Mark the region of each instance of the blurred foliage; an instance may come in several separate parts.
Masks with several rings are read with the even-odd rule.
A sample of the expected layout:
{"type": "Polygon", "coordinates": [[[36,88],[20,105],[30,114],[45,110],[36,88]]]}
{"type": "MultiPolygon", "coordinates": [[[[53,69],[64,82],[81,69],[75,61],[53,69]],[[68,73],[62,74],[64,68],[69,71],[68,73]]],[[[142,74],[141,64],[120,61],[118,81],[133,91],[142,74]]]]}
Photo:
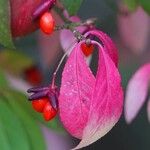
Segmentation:
{"type": "Polygon", "coordinates": [[[81,4],[83,0],[76,0],[74,3],[74,0],[61,0],[62,3],[68,11],[70,15],[71,16],[76,15],[78,10],[79,10],[81,4]]]}
{"type": "Polygon", "coordinates": [[[141,5],[146,12],[150,15],[150,0],[139,0],[140,5],[141,5]]]}
{"type": "Polygon", "coordinates": [[[125,3],[128,7],[130,11],[134,11],[138,6],[144,7],[143,8],[150,16],[150,0],[124,0],[125,3]]]}
{"type": "Polygon", "coordinates": [[[33,65],[33,62],[31,58],[27,57],[24,53],[20,52],[17,50],[13,51],[15,50],[4,50],[0,52],[0,66],[3,70],[7,71],[12,74],[15,75],[19,75],[27,68],[28,68],[33,65]]]}
{"type": "MultiPolygon", "coordinates": [[[[12,150],[21,149],[27,150],[30,149],[37,150],[41,150],[46,149],[46,148],[43,136],[39,126],[38,125],[36,120],[24,109],[23,110],[24,107],[20,105],[18,101],[19,101],[17,96],[14,95],[14,91],[8,90],[3,88],[3,91],[1,88],[0,93],[1,94],[0,101],[0,119],[1,125],[4,131],[5,131],[4,136],[7,136],[9,141],[7,144],[8,145],[9,145],[12,150]],[[40,141],[38,145],[35,143],[38,141],[40,141]]],[[[0,139],[1,142],[4,139],[0,139]]],[[[1,146],[0,144],[0,149],[2,149],[1,146]]]]}
{"type": "Polygon", "coordinates": [[[48,123],[44,121],[42,116],[41,116],[32,109],[31,104],[27,102],[27,96],[26,96],[22,93],[18,91],[14,91],[13,89],[9,87],[9,82],[8,84],[6,77],[5,79],[5,74],[2,72],[5,71],[12,74],[13,75],[17,76],[18,78],[21,77],[21,76],[24,71],[25,70],[34,64],[33,60],[26,55],[22,52],[17,50],[13,51],[14,50],[2,50],[0,53],[0,74],[0,87],[1,87],[0,91],[1,93],[2,91],[5,96],[9,93],[12,99],[13,99],[18,102],[16,103],[20,102],[23,108],[24,109],[35,119],[49,127],[58,131],[63,131],[62,127],[59,124],[58,120],[56,119],[53,120],[49,122],[48,123]],[[3,86],[5,88],[4,92],[2,89],[3,86]],[[19,98],[19,101],[18,100],[19,98]]]}
{"type": "MultiPolygon", "coordinates": [[[[31,103],[27,102],[27,98],[23,93],[16,91],[9,87],[9,84],[6,79],[4,74],[1,70],[0,73],[0,144],[0,150],[15,150],[19,149],[28,150],[32,149],[33,150],[42,150],[46,149],[44,138],[39,125],[40,123],[43,124],[52,129],[57,130],[57,132],[63,132],[63,130],[59,123],[58,119],[53,120],[48,123],[45,122],[40,114],[35,112],[32,108],[31,103]],[[37,143],[38,140],[38,145],[37,143]]],[[[14,58],[14,56],[11,52],[9,56],[8,62],[14,58]]],[[[26,63],[26,58],[25,56],[23,61],[19,61],[25,65],[26,63]]],[[[15,63],[12,61],[11,65],[13,66],[15,63]]],[[[6,56],[7,55],[7,51],[6,51],[5,55],[6,56]]],[[[17,56],[16,59],[18,58],[17,56]]]]}
{"type": "Polygon", "coordinates": [[[1,88],[6,86],[7,84],[8,86],[8,83],[5,77],[5,76],[1,70],[0,71],[0,86],[1,88]]]}
{"type": "Polygon", "coordinates": [[[137,8],[138,4],[138,0],[124,0],[124,2],[128,7],[130,11],[133,11],[137,8]]]}
{"type": "Polygon", "coordinates": [[[10,1],[8,0],[0,0],[0,43],[5,46],[10,48],[14,48],[14,47],[11,35],[10,20],[10,1]]]}

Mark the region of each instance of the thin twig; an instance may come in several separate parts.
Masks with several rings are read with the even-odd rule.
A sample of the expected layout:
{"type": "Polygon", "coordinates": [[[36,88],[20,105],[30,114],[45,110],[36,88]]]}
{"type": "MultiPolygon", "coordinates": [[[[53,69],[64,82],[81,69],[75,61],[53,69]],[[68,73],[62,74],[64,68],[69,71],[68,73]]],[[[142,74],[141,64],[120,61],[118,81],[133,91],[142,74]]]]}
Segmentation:
{"type": "Polygon", "coordinates": [[[54,73],[53,74],[52,83],[52,87],[55,87],[55,83],[56,75],[62,63],[67,55],[71,52],[72,48],[77,41],[73,41],[75,42],[71,42],[73,43],[71,44],[70,45],[67,49],[65,53],[59,62],[59,63],[54,73]]]}

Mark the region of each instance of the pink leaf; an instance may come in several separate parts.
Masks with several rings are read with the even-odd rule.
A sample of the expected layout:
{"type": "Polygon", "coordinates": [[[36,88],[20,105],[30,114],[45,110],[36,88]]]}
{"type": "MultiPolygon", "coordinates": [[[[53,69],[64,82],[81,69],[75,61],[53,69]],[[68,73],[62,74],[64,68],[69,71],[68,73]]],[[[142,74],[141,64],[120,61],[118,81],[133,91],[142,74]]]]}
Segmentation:
{"type": "Polygon", "coordinates": [[[109,56],[105,51],[106,47],[107,40],[104,44],[104,48],[97,42],[91,41],[98,46],[99,52],[99,56],[98,69],[96,79],[85,62],[84,57],[82,51],[80,47],[83,41],[76,45],[71,54],[66,64],[63,72],[62,81],[59,100],[60,114],[61,120],[69,133],[78,138],[82,139],[81,143],[74,149],[78,149],[86,146],[94,142],[103,136],[110,131],[112,127],[116,124],[121,114],[122,110],[123,94],[120,82],[121,82],[120,76],[117,68],[112,60],[109,56]]]}
{"type": "MultiPolygon", "coordinates": [[[[139,7],[135,12],[131,13],[129,11],[125,10],[129,14],[125,15],[118,15],[118,27],[120,36],[122,41],[125,45],[126,47],[131,49],[133,52],[138,53],[143,52],[146,46],[147,45],[150,26],[149,21],[149,17],[141,7],[139,7]]],[[[125,9],[124,7],[122,8],[123,7],[119,8],[122,10],[125,9]]]]}
{"type": "Polygon", "coordinates": [[[91,92],[93,89],[95,81],[95,78],[88,67],[84,59],[84,55],[79,50],[79,45],[76,45],[76,46],[72,52],[65,66],[63,73],[61,87],[59,100],[60,114],[61,119],[64,125],[70,133],[74,136],[78,138],[82,138],[83,130],[86,124],[88,117],[88,113],[90,105],[90,99],[92,94],[91,92]]]}
{"type": "Polygon", "coordinates": [[[95,36],[103,43],[104,47],[105,50],[114,62],[116,65],[117,67],[118,65],[118,53],[117,49],[115,45],[108,35],[102,32],[103,31],[96,30],[92,30],[88,32],[84,35],[87,37],[89,35],[93,35],[95,36]]]}
{"type": "Polygon", "coordinates": [[[137,71],[130,80],[128,86],[127,85],[127,90],[125,102],[125,118],[127,122],[127,123],[131,123],[138,113],[140,109],[144,103],[145,102],[148,90],[150,75],[150,64],[146,64],[137,71]]]}

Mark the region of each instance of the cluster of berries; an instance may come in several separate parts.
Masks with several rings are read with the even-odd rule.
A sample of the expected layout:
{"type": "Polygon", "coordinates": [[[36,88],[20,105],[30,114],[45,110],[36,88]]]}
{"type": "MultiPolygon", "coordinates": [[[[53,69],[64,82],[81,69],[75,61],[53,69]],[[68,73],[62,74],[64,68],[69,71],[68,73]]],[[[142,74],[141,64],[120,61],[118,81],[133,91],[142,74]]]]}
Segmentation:
{"type": "MultiPolygon", "coordinates": [[[[53,30],[54,32],[55,26],[55,21],[51,13],[49,12],[45,12],[40,18],[40,28],[44,33],[50,35],[48,34],[52,34],[53,30]]],[[[93,53],[94,47],[92,44],[89,44],[83,43],[81,46],[82,51],[87,58],[89,56],[93,53]]]]}
{"type": "Polygon", "coordinates": [[[32,88],[27,91],[29,93],[33,93],[29,98],[30,101],[32,101],[32,106],[34,110],[40,113],[43,113],[43,118],[44,116],[45,121],[48,121],[52,119],[57,115],[58,109],[58,93],[59,93],[57,88],[52,88],[52,86],[50,87],[42,87],[32,88]]]}
{"type": "MultiPolygon", "coordinates": [[[[43,113],[43,118],[44,116],[45,121],[48,121],[54,118],[56,115],[58,111],[58,104],[57,106],[58,100],[58,96],[57,94],[58,92],[50,87],[47,87],[43,88],[33,88],[28,90],[29,93],[35,93],[29,97],[29,101],[30,99],[32,102],[32,106],[34,110],[40,113],[43,113]]],[[[52,34],[55,29],[55,21],[51,13],[52,12],[47,11],[40,15],[39,22],[39,26],[42,32],[48,35],[52,34]]],[[[83,53],[86,57],[90,56],[93,52],[94,48],[94,45],[85,43],[82,43],[81,45],[81,49],[83,53]]]]}
{"type": "Polygon", "coordinates": [[[32,102],[32,106],[34,109],[35,110],[40,113],[43,113],[43,118],[44,116],[45,121],[48,121],[52,119],[56,116],[57,112],[58,111],[54,109],[51,104],[48,98],[46,97],[42,97],[44,98],[33,100],[32,102]]]}

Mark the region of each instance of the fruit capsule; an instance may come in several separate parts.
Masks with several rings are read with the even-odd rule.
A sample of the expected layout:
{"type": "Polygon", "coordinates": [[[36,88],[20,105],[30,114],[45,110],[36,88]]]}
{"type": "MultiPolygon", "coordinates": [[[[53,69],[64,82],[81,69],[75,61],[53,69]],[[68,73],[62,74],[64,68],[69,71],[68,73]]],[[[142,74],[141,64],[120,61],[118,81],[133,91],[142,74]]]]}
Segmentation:
{"type": "Polygon", "coordinates": [[[53,17],[50,12],[46,12],[41,16],[40,21],[40,29],[46,34],[51,34],[53,31],[55,26],[55,22],[53,17]]]}
{"type": "Polygon", "coordinates": [[[33,85],[39,85],[42,81],[42,74],[40,70],[35,66],[32,66],[28,68],[24,71],[24,74],[26,81],[33,85]]]}
{"type": "Polygon", "coordinates": [[[47,102],[47,104],[46,104],[43,112],[43,116],[46,122],[47,121],[48,121],[52,119],[56,116],[57,112],[58,111],[54,109],[50,103],[51,102],[47,102]]]}
{"type": "Polygon", "coordinates": [[[86,57],[87,57],[92,54],[94,49],[94,45],[92,44],[87,45],[86,43],[82,43],[81,46],[82,51],[86,57]]]}
{"type": "Polygon", "coordinates": [[[48,101],[49,103],[48,98],[44,97],[46,98],[37,99],[39,100],[34,100],[32,101],[32,105],[33,109],[37,111],[38,112],[42,113],[43,112],[45,107],[47,103],[48,101]]]}

